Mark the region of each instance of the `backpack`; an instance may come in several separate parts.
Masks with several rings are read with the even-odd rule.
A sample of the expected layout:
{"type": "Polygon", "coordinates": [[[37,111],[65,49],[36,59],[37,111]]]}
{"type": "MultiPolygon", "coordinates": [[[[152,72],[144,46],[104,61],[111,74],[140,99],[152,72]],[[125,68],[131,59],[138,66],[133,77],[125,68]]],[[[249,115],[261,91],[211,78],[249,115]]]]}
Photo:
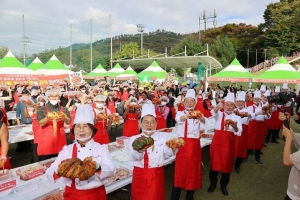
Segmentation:
{"type": "Polygon", "coordinates": [[[120,102],[117,106],[117,113],[121,116],[123,116],[125,109],[124,111],[124,107],[125,101],[120,102]]]}

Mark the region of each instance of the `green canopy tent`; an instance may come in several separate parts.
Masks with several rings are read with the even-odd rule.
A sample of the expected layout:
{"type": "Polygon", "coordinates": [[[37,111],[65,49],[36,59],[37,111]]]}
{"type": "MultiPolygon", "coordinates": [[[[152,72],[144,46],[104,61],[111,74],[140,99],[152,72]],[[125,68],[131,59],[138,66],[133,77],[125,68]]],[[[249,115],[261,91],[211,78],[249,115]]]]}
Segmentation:
{"type": "Polygon", "coordinates": [[[32,74],[30,75],[36,74],[35,72],[30,69],[29,69],[22,64],[12,53],[13,52],[9,51],[8,52],[5,56],[0,62],[0,73],[3,74],[13,74],[17,75],[28,74],[32,74]]]}
{"type": "Polygon", "coordinates": [[[272,83],[300,83],[300,75],[297,71],[297,70],[292,67],[287,61],[284,57],[280,57],[280,58],[271,68],[259,75],[253,78],[253,82],[272,83]]]}
{"type": "Polygon", "coordinates": [[[41,68],[35,71],[38,72],[36,73],[47,75],[57,75],[66,74],[70,74],[71,71],[67,68],[59,61],[55,55],[53,55],[47,63],[41,68]]]}
{"type": "Polygon", "coordinates": [[[87,73],[84,77],[84,79],[96,79],[101,80],[99,79],[104,79],[105,76],[107,76],[107,69],[106,71],[100,63],[94,70],[89,73],[87,73]]]}
{"type": "Polygon", "coordinates": [[[125,72],[121,74],[116,77],[117,80],[136,80],[138,79],[136,75],[138,74],[130,67],[132,66],[130,66],[124,71],[125,72]]]}
{"type": "Polygon", "coordinates": [[[123,69],[119,63],[117,63],[112,69],[108,71],[106,76],[115,77],[123,73],[124,73],[125,70],[123,69]]]}
{"type": "Polygon", "coordinates": [[[33,61],[28,67],[30,69],[34,71],[38,70],[38,69],[42,68],[43,64],[44,65],[37,56],[33,61]]]}
{"type": "Polygon", "coordinates": [[[149,77],[156,77],[156,80],[160,81],[164,81],[167,75],[167,72],[162,69],[158,64],[156,61],[153,61],[149,67],[148,67],[138,74],[139,80],[142,81],[146,79],[147,80],[151,78],[149,77]]]}
{"type": "Polygon", "coordinates": [[[212,76],[207,78],[207,81],[216,82],[250,82],[253,75],[244,68],[239,62],[236,58],[230,63],[231,64],[216,74],[212,76]]]}

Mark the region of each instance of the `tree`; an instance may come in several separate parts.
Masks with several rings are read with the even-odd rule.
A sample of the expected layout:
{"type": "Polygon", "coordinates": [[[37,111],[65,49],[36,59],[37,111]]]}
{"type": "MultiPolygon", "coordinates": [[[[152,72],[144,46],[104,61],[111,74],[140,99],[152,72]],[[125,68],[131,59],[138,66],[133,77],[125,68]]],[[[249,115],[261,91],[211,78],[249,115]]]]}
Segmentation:
{"type": "Polygon", "coordinates": [[[195,41],[193,37],[191,36],[187,36],[189,37],[184,38],[181,43],[173,48],[172,47],[171,54],[172,55],[173,55],[181,53],[185,51],[185,48],[186,46],[187,56],[192,56],[201,52],[205,51],[206,49],[205,45],[204,45],[200,42],[199,41],[195,41]]]}
{"type": "Polygon", "coordinates": [[[7,54],[9,50],[8,47],[4,46],[0,46],[0,59],[1,59],[7,54]]]}
{"type": "Polygon", "coordinates": [[[232,43],[226,35],[226,37],[222,37],[218,36],[217,37],[213,42],[209,51],[210,55],[216,58],[222,65],[224,67],[228,66],[232,60],[236,57],[236,55],[233,43],[232,43]]]}

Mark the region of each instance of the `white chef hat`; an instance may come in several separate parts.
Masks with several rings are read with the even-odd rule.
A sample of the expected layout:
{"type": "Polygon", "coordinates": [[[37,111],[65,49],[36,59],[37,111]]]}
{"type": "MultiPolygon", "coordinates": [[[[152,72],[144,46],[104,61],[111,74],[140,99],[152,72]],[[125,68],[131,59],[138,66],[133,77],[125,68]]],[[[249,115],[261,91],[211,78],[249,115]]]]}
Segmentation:
{"type": "Polygon", "coordinates": [[[289,89],[288,84],[289,83],[283,83],[282,89],[289,89]]]}
{"type": "Polygon", "coordinates": [[[153,104],[144,104],[142,107],[141,118],[143,118],[145,116],[150,115],[156,118],[156,116],[155,109],[153,104]]]}
{"type": "Polygon", "coordinates": [[[268,90],[262,95],[266,97],[270,96],[271,93],[270,90],[268,90]]]}
{"type": "Polygon", "coordinates": [[[54,94],[60,96],[62,95],[61,91],[56,89],[49,89],[51,90],[47,90],[45,93],[46,98],[48,99],[49,95],[53,94],[52,95],[54,94]]]}
{"type": "Polygon", "coordinates": [[[162,96],[161,98],[160,96],[160,100],[166,100],[168,104],[169,100],[167,96],[162,96]]]}
{"type": "Polygon", "coordinates": [[[87,105],[80,105],[77,107],[74,121],[74,124],[81,123],[87,123],[95,125],[94,124],[94,115],[93,110],[91,106],[92,105],[85,104],[87,105]]]}
{"type": "Polygon", "coordinates": [[[279,93],[280,91],[280,86],[276,86],[275,89],[275,91],[273,92],[279,93]]]}
{"type": "Polygon", "coordinates": [[[240,91],[237,96],[236,102],[237,101],[245,101],[246,97],[246,92],[242,91],[240,91]]]}
{"type": "Polygon", "coordinates": [[[265,85],[261,85],[260,90],[261,91],[266,91],[266,86],[265,85]]]}
{"type": "Polygon", "coordinates": [[[105,101],[107,97],[106,97],[103,95],[96,95],[98,96],[94,97],[94,101],[105,101]]]}
{"type": "Polygon", "coordinates": [[[183,87],[182,89],[181,87],[181,92],[189,91],[188,90],[188,88],[187,87],[183,87]]]}
{"type": "Polygon", "coordinates": [[[255,91],[254,94],[254,98],[260,98],[261,100],[261,95],[260,91],[255,91]]]}
{"type": "Polygon", "coordinates": [[[196,100],[195,90],[193,89],[188,89],[186,95],[184,99],[189,98],[194,98],[192,99],[196,100]]]}
{"type": "Polygon", "coordinates": [[[223,102],[230,102],[235,103],[235,98],[234,93],[230,92],[229,92],[225,98],[225,101],[223,102]]]}
{"type": "Polygon", "coordinates": [[[129,104],[132,100],[135,100],[137,103],[137,98],[133,96],[130,96],[128,100],[129,104]]]}

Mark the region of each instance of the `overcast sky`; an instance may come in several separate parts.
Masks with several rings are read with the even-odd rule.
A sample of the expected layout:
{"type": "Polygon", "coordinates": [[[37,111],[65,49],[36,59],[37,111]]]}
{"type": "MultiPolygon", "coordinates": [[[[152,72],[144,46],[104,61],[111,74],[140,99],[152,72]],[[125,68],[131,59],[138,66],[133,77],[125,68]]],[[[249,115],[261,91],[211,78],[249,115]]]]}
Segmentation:
{"type": "MultiPolygon", "coordinates": [[[[95,21],[93,27],[93,39],[109,36],[109,14],[112,14],[112,35],[129,34],[137,34],[136,24],[144,23],[146,32],[154,31],[158,29],[164,29],[170,31],[182,33],[198,32],[199,24],[198,18],[205,9],[207,14],[213,14],[215,8],[217,11],[217,26],[221,26],[227,23],[245,23],[255,25],[264,22],[263,15],[266,6],[270,3],[278,2],[279,0],[193,0],[120,0],[53,0],[49,1],[27,0],[1,0],[0,15],[0,45],[6,45],[14,52],[19,53],[22,49],[22,19],[20,15],[25,14],[25,35],[30,38],[31,44],[28,45],[28,51],[31,52],[35,50],[54,48],[58,46],[68,46],[70,42],[70,24],[74,24],[73,31],[73,43],[80,42],[84,43],[89,41],[89,19],[101,19],[95,21]]],[[[213,23],[208,23],[207,27],[212,27],[213,23]]]]}

